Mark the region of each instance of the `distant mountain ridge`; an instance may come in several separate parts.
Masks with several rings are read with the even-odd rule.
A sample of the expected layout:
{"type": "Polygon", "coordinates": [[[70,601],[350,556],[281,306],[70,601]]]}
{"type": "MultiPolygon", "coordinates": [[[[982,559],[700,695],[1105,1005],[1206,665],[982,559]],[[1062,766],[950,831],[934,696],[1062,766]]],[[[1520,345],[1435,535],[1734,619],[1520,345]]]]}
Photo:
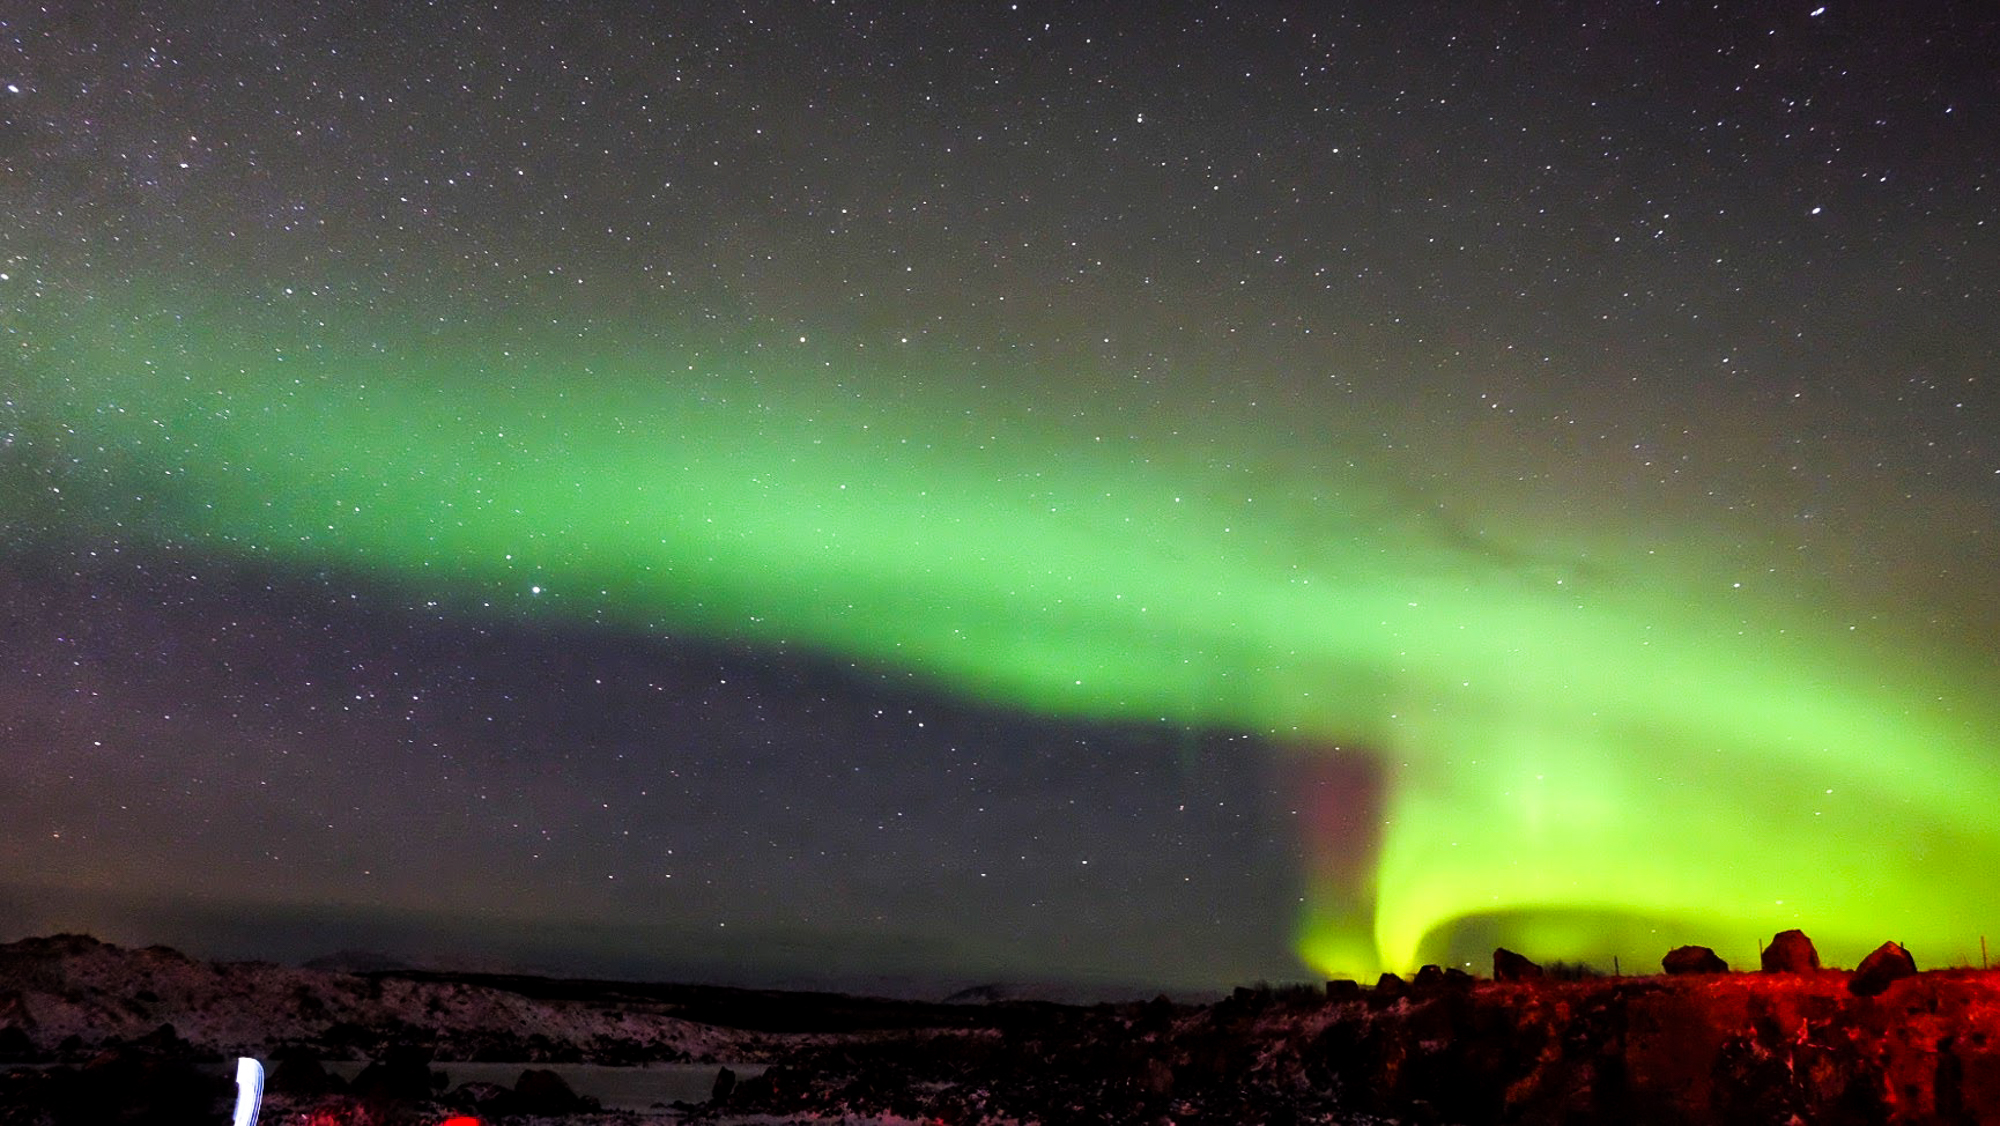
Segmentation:
{"type": "Polygon", "coordinates": [[[363,974],[411,970],[420,968],[410,962],[391,955],[369,951],[342,950],[310,959],[300,963],[302,969],[353,974],[363,974]]]}

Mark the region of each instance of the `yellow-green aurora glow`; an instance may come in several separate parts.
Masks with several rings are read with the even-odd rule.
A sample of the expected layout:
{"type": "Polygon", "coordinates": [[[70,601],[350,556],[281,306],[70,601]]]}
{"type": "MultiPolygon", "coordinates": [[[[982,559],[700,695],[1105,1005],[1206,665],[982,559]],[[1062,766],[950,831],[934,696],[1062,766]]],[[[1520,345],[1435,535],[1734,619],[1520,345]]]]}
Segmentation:
{"type": "Polygon", "coordinates": [[[1702,536],[1670,530],[1619,553],[1526,552],[1425,514],[1361,457],[1330,448],[1279,456],[1252,435],[1191,419],[1185,457],[1133,450],[1130,422],[1086,408],[1050,412],[994,391],[976,403],[856,367],[549,339],[505,345],[384,325],[310,330],[102,297],[57,325],[23,326],[21,430],[54,454],[0,481],[13,520],[86,518],[138,541],[173,541],[292,567],[360,570],[476,613],[479,606],[790,646],[920,675],[943,689],[1046,713],[1184,723],[1271,733],[1306,757],[1334,748],[1378,762],[1385,788],[1372,878],[1305,887],[1296,948],[1316,970],[1365,974],[1433,959],[1464,920],[1541,954],[1649,962],[1672,940],[1745,945],[1757,935],[1804,924],[1836,960],[1892,936],[1939,960],[1967,955],[2000,905],[1999,709],[1972,654],[1858,639],[1833,605],[1764,595],[1717,579],[1702,536]],[[1215,450],[1234,448],[1261,472],[1223,471],[1215,450]]]}

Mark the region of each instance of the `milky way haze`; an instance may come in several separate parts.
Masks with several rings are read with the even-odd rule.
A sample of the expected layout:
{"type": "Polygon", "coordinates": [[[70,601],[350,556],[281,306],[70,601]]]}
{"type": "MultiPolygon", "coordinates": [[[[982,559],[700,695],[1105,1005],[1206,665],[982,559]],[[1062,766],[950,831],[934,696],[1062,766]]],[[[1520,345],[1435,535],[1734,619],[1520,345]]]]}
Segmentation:
{"type": "Polygon", "coordinates": [[[11,606],[0,752],[24,785],[0,797],[13,903],[29,921],[285,957],[348,941],[619,973],[1083,977],[1190,983],[1401,969],[1510,944],[1544,956],[1649,963],[1668,945],[1701,940],[1742,961],[1769,932],[1803,925],[1838,962],[1894,936],[1937,962],[1972,956],[1999,900],[2000,701],[1995,394],[1994,24],[1941,10],[1879,27],[1838,7],[1736,22],[1696,8],[1519,16],[1246,6],[1146,14],[1019,6],[779,6],[636,21],[613,6],[410,14],[358,5],[273,15],[242,4],[181,25],[115,8],[6,24],[0,303],[9,345],[0,535],[11,606]]]}

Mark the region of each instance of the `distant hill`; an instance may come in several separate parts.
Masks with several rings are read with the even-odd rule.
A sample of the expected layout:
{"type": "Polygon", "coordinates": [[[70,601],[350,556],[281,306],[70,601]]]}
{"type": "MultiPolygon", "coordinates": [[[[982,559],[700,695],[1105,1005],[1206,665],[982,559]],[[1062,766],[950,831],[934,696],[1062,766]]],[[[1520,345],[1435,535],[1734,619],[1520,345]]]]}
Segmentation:
{"type": "Polygon", "coordinates": [[[353,974],[364,974],[413,969],[418,968],[407,961],[388,954],[365,951],[339,951],[313,958],[301,963],[302,969],[353,974]]]}
{"type": "Polygon", "coordinates": [[[325,1058],[371,1057],[398,1043],[420,1042],[443,1059],[564,1062],[757,1061],[781,1050],[780,1038],[941,1030],[1006,1030],[1039,1022],[1065,1006],[1050,999],[1063,988],[980,986],[977,1005],[797,991],[417,968],[396,957],[352,950],[319,957],[299,969],[258,962],[209,963],[160,945],[132,950],[85,935],[64,934],[0,944],[0,1031],[40,1052],[79,1051],[155,1033],[163,1023],[200,1051],[260,1054],[297,1047],[325,1058]]]}
{"type": "Polygon", "coordinates": [[[76,1051],[153,1034],[165,1023],[197,1050],[269,1056],[276,1049],[303,1048],[326,1058],[373,1056],[391,1044],[420,1040],[446,1059],[617,1061],[755,1059],[767,1049],[757,1035],[676,1016],[670,1004],[629,996],[610,1006],[549,989],[536,996],[500,984],[376,973],[368,975],[258,963],[208,963],[163,946],[131,950],[84,935],[63,934],[0,944],[0,1030],[13,1029],[39,1052],[76,1051]]]}

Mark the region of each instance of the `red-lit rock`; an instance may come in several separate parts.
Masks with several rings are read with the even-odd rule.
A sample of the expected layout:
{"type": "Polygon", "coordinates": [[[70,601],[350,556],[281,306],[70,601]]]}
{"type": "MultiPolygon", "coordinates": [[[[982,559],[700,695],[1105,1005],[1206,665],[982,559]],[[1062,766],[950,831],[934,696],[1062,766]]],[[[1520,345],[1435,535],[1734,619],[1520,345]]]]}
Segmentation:
{"type": "Polygon", "coordinates": [[[1704,946],[1689,945],[1675,948],[1662,958],[1663,971],[1671,975],[1696,974],[1720,974],[1729,972],[1729,967],[1713,950],[1704,946]]]}
{"type": "Polygon", "coordinates": [[[1493,976],[1496,981],[1521,981],[1543,978],[1543,967],[1524,956],[1504,948],[1496,948],[1493,957],[1493,976]]]}
{"type": "Polygon", "coordinates": [[[1858,996],[1877,996],[1886,991],[1895,981],[1917,975],[1913,956],[1896,942],[1886,942],[1864,958],[1848,983],[1849,990],[1858,996]]]}
{"type": "Polygon", "coordinates": [[[1761,955],[1762,972],[1799,974],[1816,972],[1821,968],[1817,950],[1802,930],[1792,929],[1777,933],[1761,955]]]}

